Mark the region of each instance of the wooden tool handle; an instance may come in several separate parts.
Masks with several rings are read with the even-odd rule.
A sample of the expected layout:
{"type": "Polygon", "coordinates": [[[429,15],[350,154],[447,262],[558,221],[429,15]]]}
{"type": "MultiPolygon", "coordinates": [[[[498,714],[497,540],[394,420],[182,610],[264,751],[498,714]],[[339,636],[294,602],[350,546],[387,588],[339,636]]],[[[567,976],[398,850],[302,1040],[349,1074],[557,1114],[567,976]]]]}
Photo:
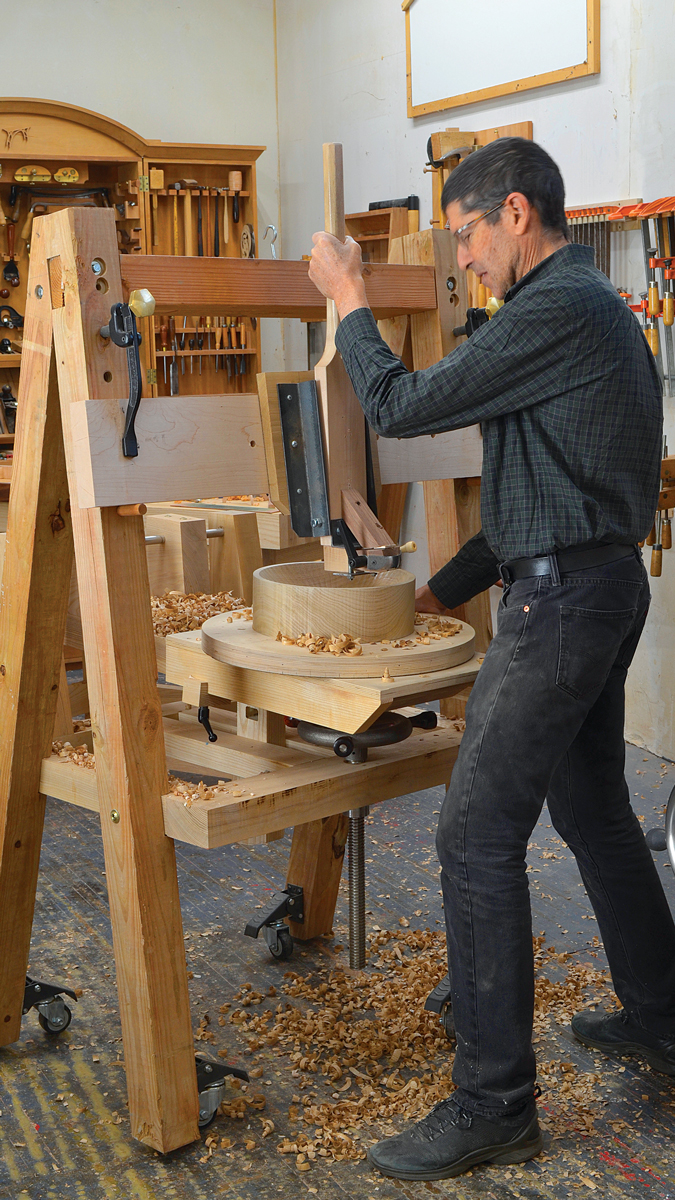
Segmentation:
{"type": "Polygon", "coordinates": [[[660,577],[662,573],[662,547],[655,545],[652,550],[650,569],[650,576],[655,577],[660,577]]]}
{"type": "Polygon", "coordinates": [[[193,256],[194,252],[192,224],[192,193],[190,187],[186,187],[184,199],[184,224],[185,256],[193,256]]]}
{"type": "Polygon", "coordinates": [[[10,221],[7,225],[7,249],[10,260],[14,259],[15,235],[15,224],[10,221]]]}
{"type": "Polygon", "coordinates": [[[229,189],[224,189],[223,214],[223,249],[226,253],[226,247],[229,240],[229,189]]]}
{"type": "Polygon", "coordinates": [[[658,355],[659,349],[659,339],[658,330],[654,327],[649,326],[645,331],[648,343],[654,356],[658,355]]]}
{"type": "Polygon", "coordinates": [[[660,302],[658,286],[656,283],[650,283],[648,290],[648,310],[650,316],[658,316],[660,313],[660,302]]]}
{"type": "Polygon", "coordinates": [[[667,292],[664,294],[663,305],[663,321],[665,326],[672,326],[675,322],[675,295],[671,292],[667,292]]]}
{"type": "Polygon", "coordinates": [[[667,511],[662,524],[662,548],[665,550],[672,548],[672,526],[668,511],[667,511]]]}
{"type": "MultiPolygon", "coordinates": [[[[341,241],[345,240],[344,190],[342,143],[324,143],[323,148],[324,190],[324,220],[326,232],[330,233],[341,241]]],[[[337,309],[333,300],[327,300],[327,311],[326,347],[334,342],[338,321],[337,309]]]]}
{"type": "Polygon", "coordinates": [[[648,546],[654,546],[656,539],[656,528],[654,523],[650,531],[645,540],[645,544],[648,546]]]}

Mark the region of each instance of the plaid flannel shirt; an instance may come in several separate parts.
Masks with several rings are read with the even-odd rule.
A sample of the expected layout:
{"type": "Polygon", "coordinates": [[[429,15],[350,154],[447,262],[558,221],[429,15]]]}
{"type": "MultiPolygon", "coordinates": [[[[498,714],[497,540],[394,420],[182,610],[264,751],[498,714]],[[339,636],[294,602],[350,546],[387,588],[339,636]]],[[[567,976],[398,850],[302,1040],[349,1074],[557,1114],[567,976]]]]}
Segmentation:
{"type": "Polygon", "coordinates": [[[413,437],[481,424],[483,439],[481,512],[483,529],[429,583],[437,597],[452,608],[496,580],[500,561],[545,554],[574,545],[617,542],[632,545],[644,538],[652,525],[659,490],[662,428],[662,389],[654,359],[637,320],[606,277],[594,265],[592,248],[570,243],[540,263],[510,289],[499,312],[464,343],[431,368],[410,373],[382,340],[370,309],[355,310],[340,323],[335,340],[369,424],[383,437],[413,437]]]}

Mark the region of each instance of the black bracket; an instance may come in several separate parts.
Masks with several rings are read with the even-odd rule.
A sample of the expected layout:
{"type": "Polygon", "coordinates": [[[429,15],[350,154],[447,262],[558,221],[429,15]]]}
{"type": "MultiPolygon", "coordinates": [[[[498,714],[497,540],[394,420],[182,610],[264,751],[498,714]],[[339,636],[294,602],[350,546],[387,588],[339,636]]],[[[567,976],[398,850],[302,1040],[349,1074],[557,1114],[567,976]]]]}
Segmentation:
{"type": "Polygon", "coordinates": [[[198,721],[204,728],[207,734],[209,742],[213,743],[217,741],[217,736],[214,732],[211,726],[209,716],[210,711],[208,706],[198,707],[198,721]]]}
{"type": "Polygon", "coordinates": [[[109,339],[117,346],[126,349],[129,380],[129,399],[127,408],[125,428],[122,440],[123,453],[125,457],[138,457],[138,445],[135,430],[135,421],[142,395],[142,386],[139,347],[141,343],[141,336],[137,329],[135,316],[128,304],[118,303],[112,306],[110,322],[100,330],[101,337],[109,339]]]}
{"type": "Polygon", "coordinates": [[[247,923],[244,932],[246,936],[257,938],[260,931],[263,927],[281,920],[288,915],[294,922],[304,923],[304,895],[302,886],[288,884],[284,891],[274,893],[268,904],[257,917],[247,923]]]}
{"type": "Polygon", "coordinates": [[[465,324],[454,328],[453,333],[454,337],[465,336],[469,337],[490,319],[485,308],[470,308],[466,309],[466,320],[465,324]]]}
{"type": "Polygon", "coordinates": [[[292,528],[297,535],[303,537],[328,536],[330,522],[322,436],[316,382],[311,380],[298,383],[278,384],[277,389],[292,528]]]}
{"type": "Polygon", "coordinates": [[[75,992],[64,986],[50,984],[43,981],[35,980],[30,977],[26,976],[22,1013],[25,1015],[30,1009],[64,994],[77,1001],[77,996],[75,992]]]}
{"type": "Polygon", "coordinates": [[[354,536],[349,527],[343,519],[339,518],[331,521],[331,533],[334,546],[342,546],[347,553],[349,576],[353,579],[355,571],[367,567],[367,556],[360,552],[362,548],[354,536]]]}
{"type": "Polygon", "coordinates": [[[247,1072],[230,1064],[217,1062],[206,1055],[200,1053],[195,1055],[195,1062],[199,1105],[198,1126],[203,1128],[211,1123],[225,1097],[225,1079],[232,1076],[246,1082],[250,1080],[247,1072]]]}

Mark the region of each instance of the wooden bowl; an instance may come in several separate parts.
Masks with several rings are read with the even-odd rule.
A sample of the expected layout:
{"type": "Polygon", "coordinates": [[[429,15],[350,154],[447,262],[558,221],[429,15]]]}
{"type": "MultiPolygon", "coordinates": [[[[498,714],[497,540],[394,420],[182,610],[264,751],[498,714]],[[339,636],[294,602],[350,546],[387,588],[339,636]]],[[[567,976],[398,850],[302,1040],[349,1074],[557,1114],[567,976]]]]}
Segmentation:
{"type": "Polygon", "coordinates": [[[388,638],[408,637],[413,632],[415,576],[400,568],[369,575],[357,575],[353,580],[324,570],[322,562],[301,562],[271,565],[256,570],[253,575],[253,630],[274,638],[278,634],[295,638],[307,633],[319,636],[347,634],[367,642],[388,638]]]}

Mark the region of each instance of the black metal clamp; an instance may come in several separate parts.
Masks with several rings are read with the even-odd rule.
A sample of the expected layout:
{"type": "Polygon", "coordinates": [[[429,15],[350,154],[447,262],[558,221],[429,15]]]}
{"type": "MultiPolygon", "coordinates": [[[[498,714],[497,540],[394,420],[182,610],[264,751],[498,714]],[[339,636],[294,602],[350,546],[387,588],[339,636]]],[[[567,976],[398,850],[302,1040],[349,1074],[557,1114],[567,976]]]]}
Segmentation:
{"type": "Polygon", "coordinates": [[[138,446],[135,429],[135,422],[142,395],[142,382],[139,349],[142,339],[136,324],[136,316],[150,316],[154,312],[155,300],[145,288],[131,293],[129,303],[116,303],[111,308],[110,322],[99,330],[101,337],[111,340],[115,345],[126,350],[129,379],[129,394],[124,433],[122,439],[122,449],[125,457],[138,457],[138,446]]]}

